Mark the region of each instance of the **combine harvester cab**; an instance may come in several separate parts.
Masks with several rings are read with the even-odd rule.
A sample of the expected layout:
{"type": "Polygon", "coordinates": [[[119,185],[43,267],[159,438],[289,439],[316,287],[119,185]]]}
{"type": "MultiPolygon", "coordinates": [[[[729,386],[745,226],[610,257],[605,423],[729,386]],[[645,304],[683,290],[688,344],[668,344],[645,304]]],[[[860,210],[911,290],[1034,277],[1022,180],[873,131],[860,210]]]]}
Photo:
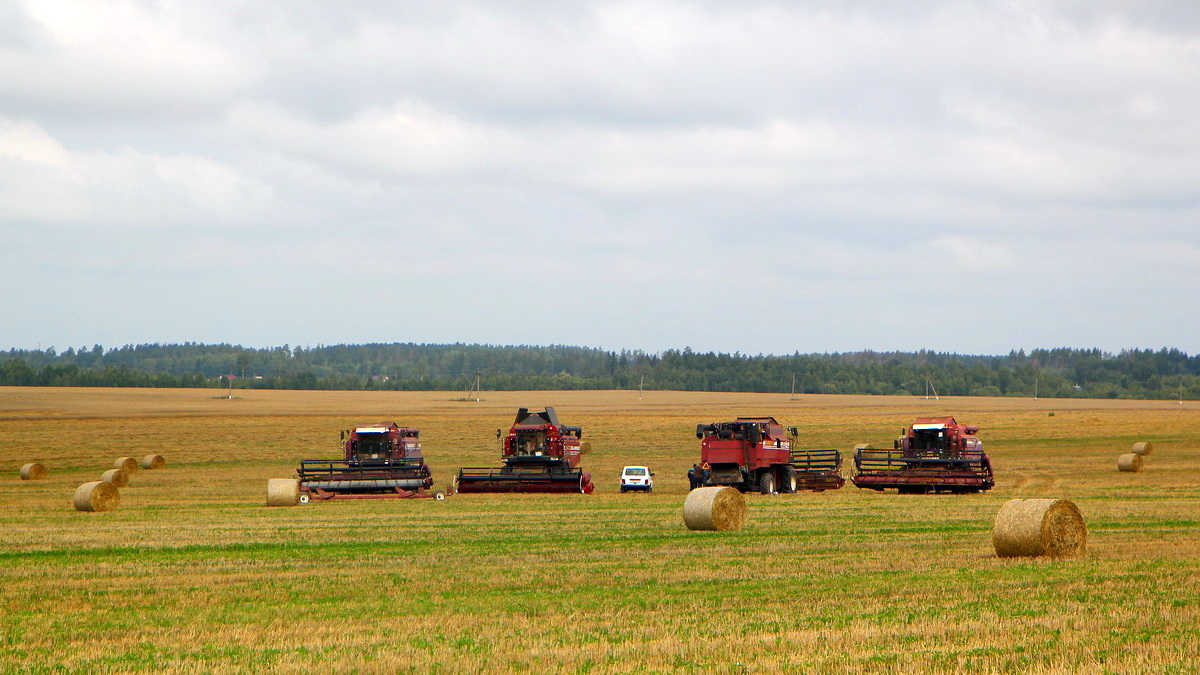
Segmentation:
{"type": "Polygon", "coordinates": [[[779,492],[788,493],[804,490],[820,491],[841,488],[845,480],[840,476],[841,454],[837,449],[817,450],[798,450],[791,447],[798,434],[795,427],[783,427],[774,417],[740,417],[730,422],[697,425],[696,437],[702,439],[701,464],[702,475],[697,476],[694,470],[688,474],[692,487],[717,486],[732,486],[743,492],[756,490],[764,494],[779,492]]]}
{"type": "Polygon", "coordinates": [[[590,475],[579,468],[582,428],[578,426],[567,426],[560,423],[553,408],[548,406],[543,412],[531,412],[526,408],[520,408],[513,425],[506,436],[497,429],[497,437],[501,439],[502,468],[461,468],[456,478],[456,491],[460,493],[590,493],[595,489],[590,475]]]}
{"type": "Polygon", "coordinates": [[[977,434],[979,427],[959,424],[953,417],[919,418],[893,444],[893,449],[889,450],[860,446],[855,451],[856,474],[852,480],[857,487],[878,490],[896,488],[902,493],[970,493],[990,490],[995,484],[991,463],[977,434]]]}
{"type": "Polygon", "coordinates": [[[301,501],[306,502],[312,499],[345,499],[430,497],[443,499],[443,492],[427,493],[433,482],[431,473],[423,458],[418,429],[398,426],[395,422],[383,422],[376,425],[359,427],[342,434],[345,456],[344,460],[302,460],[296,474],[300,481],[301,501]]]}

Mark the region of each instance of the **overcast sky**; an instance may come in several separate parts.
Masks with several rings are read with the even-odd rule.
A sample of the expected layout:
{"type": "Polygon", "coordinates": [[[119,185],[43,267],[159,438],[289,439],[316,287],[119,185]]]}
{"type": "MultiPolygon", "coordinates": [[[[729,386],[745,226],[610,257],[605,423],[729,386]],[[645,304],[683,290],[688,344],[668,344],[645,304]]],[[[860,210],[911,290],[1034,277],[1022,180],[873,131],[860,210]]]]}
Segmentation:
{"type": "Polygon", "coordinates": [[[920,349],[989,354],[1041,347],[1200,348],[1200,4],[1174,1],[950,2],[328,2],[0,0],[0,349],[188,341],[266,346],[378,342],[467,342],[769,353],[920,349]]]}

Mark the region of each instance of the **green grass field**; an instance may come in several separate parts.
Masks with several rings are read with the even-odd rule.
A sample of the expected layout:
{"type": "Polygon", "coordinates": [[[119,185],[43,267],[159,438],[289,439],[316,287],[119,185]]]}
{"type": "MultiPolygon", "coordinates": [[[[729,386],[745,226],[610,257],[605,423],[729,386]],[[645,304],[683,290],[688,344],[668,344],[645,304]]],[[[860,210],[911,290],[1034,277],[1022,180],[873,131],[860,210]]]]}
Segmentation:
{"type": "Polygon", "coordinates": [[[456,393],[237,392],[234,400],[213,399],[211,390],[89,390],[0,388],[0,523],[0,672],[348,670],[398,672],[540,671],[855,672],[1200,672],[1200,407],[1197,403],[807,396],[646,392],[486,392],[484,402],[456,402],[456,393]],[[739,532],[689,532],[681,522],[686,470],[699,455],[694,426],[741,414],[771,414],[799,428],[803,446],[849,449],[858,442],[886,443],[918,414],[949,414],[978,425],[997,472],[997,488],[981,495],[923,496],[843,490],[775,496],[749,495],[749,523],[739,532]],[[299,459],[337,456],[339,429],[387,419],[418,426],[439,487],[461,466],[496,466],[495,428],[507,427],[517,406],[555,405],[565,423],[580,424],[595,450],[583,459],[599,486],[594,495],[459,495],[446,499],[316,503],[294,508],[265,508],[266,479],[291,475],[299,459]],[[1073,499],[1088,520],[1088,554],[1073,560],[997,559],[991,547],[991,523],[1001,505],[1015,496],[1073,499]],[[69,505],[75,486],[98,477],[120,455],[164,454],[167,468],[136,473],[113,513],[78,513],[69,505]],[[654,494],[618,494],[618,470],[629,463],[649,464],[657,474],[654,494]],[[1116,456],[1140,439],[1156,445],[1141,474],[1117,473],[1116,456]],[[17,468],[36,459],[51,471],[44,481],[18,481],[17,468]]]}

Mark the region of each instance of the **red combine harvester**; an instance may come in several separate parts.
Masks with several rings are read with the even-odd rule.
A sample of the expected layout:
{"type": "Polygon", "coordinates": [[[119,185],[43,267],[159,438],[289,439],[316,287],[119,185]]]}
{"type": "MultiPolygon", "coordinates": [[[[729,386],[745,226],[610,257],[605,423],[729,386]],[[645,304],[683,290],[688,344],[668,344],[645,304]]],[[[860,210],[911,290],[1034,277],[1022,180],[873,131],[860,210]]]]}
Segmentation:
{"type": "Polygon", "coordinates": [[[305,504],[312,499],[349,499],[430,497],[443,500],[443,492],[427,493],[433,482],[431,473],[423,458],[418,429],[398,426],[395,422],[382,422],[376,425],[359,427],[343,434],[345,460],[302,460],[296,474],[300,481],[300,501],[305,504]]]}
{"type": "Polygon", "coordinates": [[[582,427],[561,425],[552,406],[543,411],[533,414],[526,408],[520,408],[513,425],[506,436],[497,429],[497,437],[501,439],[503,468],[461,468],[456,479],[457,493],[590,493],[595,489],[590,475],[579,468],[582,427]]]}
{"type": "Polygon", "coordinates": [[[772,417],[740,417],[730,422],[697,425],[696,436],[702,440],[701,465],[688,472],[692,487],[717,486],[731,486],[743,491],[757,490],[764,494],[779,492],[788,493],[806,489],[817,491],[841,488],[845,481],[840,475],[841,457],[839,450],[795,450],[791,446],[797,435],[796,427],[784,427],[772,417]]]}
{"type": "Polygon", "coordinates": [[[896,488],[901,493],[931,493],[936,492],[969,493],[990,490],[995,484],[991,463],[977,434],[979,427],[959,424],[953,417],[923,417],[917,419],[894,444],[891,450],[857,447],[855,453],[856,475],[852,480],[857,487],[878,490],[896,488]]]}

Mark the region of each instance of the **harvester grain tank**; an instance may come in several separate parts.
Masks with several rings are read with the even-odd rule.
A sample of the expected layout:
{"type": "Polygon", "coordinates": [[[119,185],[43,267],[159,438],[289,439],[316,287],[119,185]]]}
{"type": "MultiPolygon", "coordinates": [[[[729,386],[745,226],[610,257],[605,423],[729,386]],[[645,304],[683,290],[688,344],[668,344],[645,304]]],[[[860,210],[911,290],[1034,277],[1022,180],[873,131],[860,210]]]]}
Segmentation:
{"type": "Polygon", "coordinates": [[[374,425],[358,427],[342,434],[344,460],[303,460],[297,470],[300,486],[300,500],[305,503],[311,499],[348,499],[433,497],[439,499],[444,497],[443,492],[427,493],[433,482],[431,472],[423,457],[418,428],[402,427],[393,422],[383,422],[374,425]]]}
{"type": "Polygon", "coordinates": [[[840,474],[841,454],[837,449],[815,450],[794,449],[792,445],[798,435],[795,427],[784,427],[774,417],[741,417],[729,422],[697,425],[696,437],[702,439],[701,462],[689,475],[692,487],[717,486],[732,486],[744,492],[756,490],[764,494],[779,492],[788,493],[806,489],[817,491],[840,488],[845,483],[840,474]]]}
{"type": "Polygon", "coordinates": [[[498,468],[461,468],[456,479],[457,493],[590,493],[595,489],[590,474],[580,469],[582,427],[561,424],[553,408],[548,406],[543,412],[531,412],[526,408],[519,408],[514,423],[506,435],[497,429],[497,436],[500,440],[503,466],[498,468]]]}
{"type": "Polygon", "coordinates": [[[930,493],[937,492],[968,493],[985,491],[994,487],[994,476],[990,460],[984,451],[982,442],[977,436],[980,427],[960,424],[952,417],[921,417],[905,430],[902,437],[894,441],[892,450],[858,447],[855,452],[856,475],[851,479],[857,487],[878,490],[894,488],[903,493],[930,493]]]}

